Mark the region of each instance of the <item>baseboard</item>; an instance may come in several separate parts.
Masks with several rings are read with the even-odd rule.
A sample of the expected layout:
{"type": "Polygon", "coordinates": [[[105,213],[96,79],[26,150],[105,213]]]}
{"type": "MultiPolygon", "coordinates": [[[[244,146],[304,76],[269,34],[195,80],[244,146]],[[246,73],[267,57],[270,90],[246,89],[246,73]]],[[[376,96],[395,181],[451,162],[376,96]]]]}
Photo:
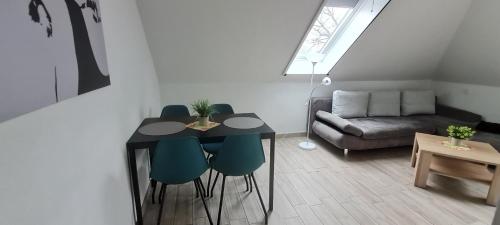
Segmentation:
{"type": "Polygon", "coordinates": [[[306,136],[306,132],[297,132],[295,133],[286,133],[276,134],[276,138],[285,138],[298,137],[302,137],[306,136]]]}

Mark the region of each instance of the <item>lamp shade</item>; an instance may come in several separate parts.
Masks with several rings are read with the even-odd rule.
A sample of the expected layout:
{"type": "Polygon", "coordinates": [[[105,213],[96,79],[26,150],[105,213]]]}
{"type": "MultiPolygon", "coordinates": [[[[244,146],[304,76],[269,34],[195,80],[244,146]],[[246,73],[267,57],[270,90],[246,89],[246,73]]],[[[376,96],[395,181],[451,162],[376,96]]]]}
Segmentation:
{"type": "Polygon", "coordinates": [[[330,84],[332,83],[331,79],[332,78],[327,77],[323,78],[323,79],[321,83],[321,85],[326,86],[332,85],[330,84]]]}

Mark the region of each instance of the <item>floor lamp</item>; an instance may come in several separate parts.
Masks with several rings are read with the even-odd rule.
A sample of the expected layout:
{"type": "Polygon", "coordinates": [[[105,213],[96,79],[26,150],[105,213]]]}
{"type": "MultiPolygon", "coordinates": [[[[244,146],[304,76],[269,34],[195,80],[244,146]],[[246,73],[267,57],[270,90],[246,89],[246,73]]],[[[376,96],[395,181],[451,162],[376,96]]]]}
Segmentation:
{"type": "Polygon", "coordinates": [[[315,144],[311,142],[309,138],[310,130],[310,117],[312,105],[311,103],[311,99],[316,89],[322,86],[327,86],[331,85],[332,82],[330,78],[329,77],[325,77],[320,84],[313,88],[310,94],[309,98],[308,107],[307,126],[307,136],[306,141],[299,143],[299,147],[302,149],[307,150],[311,150],[315,148],[316,146],[315,144]]]}

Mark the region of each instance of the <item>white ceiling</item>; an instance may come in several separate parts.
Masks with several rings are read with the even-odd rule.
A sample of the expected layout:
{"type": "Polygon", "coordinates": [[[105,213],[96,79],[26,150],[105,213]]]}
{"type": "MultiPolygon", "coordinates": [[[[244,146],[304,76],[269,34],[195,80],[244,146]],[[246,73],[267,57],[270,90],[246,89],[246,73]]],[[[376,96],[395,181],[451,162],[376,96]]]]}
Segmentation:
{"type": "Polygon", "coordinates": [[[448,49],[439,68],[436,72],[436,79],[440,80],[464,83],[468,83],[492,86],[500,86],[500,30],[498,27],[498,21],[500,21],[500,15],[498,11],[500,8],[500,1],[496,0],[482,0],[480,1],[474,1],[466,16],[467,19],[463,22],[448,49]]]}
{"type": "Polygon", "coordinates": [[[386,8],[330,72],[339,80],[415,80],[431,78],[461,22],[470,6],[470,0],[392,0],[386,8]]]}
{"type": "MultiPolygon", "coordinates": [[[[146,34],[161,82],[167,83],[182,82],[192,83],[205,82],[263,82],[293,79],[292,75],[285,79],[281,75],[320,5],[321,0],[230,0],[168,0],[137,0],[146,34]]],[[[336,66],[331,73],[340,80],[417,80],[429,78],[433,73],[470,5],[471,0],[393,0],[388,6],[336,66]]]]}
{"type": "Polygon", "coordinates": [[[230,81],[266,81],[280,79],[281,74],[308,26],[320,4],[320,0],[230,0],[172,0],[168,1],[160,0],[146,0],[138,3],[147,37],[161,82],[207,82],[230,81]]]}

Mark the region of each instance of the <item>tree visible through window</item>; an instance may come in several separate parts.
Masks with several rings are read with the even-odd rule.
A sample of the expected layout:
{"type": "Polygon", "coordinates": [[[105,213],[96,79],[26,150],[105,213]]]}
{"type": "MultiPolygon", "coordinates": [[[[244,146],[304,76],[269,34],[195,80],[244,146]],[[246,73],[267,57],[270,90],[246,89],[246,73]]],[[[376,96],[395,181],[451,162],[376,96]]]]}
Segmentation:
{"type": "Polygon", "coordinates": [[[307,57],[307,55],[311,53],[316,54],[322,54],[334,35],[340,25],[345,19],[353,10],[348,8],[330,7],[324,7],[318,18],[314,24],[309,35],[304,43],[300,54],[307,57]]]}
{"type": "Polygon", "coordinates": [[[390,0],[325,0],[314,22],[311,26],[308,33],[286,70],[284,74],[310,74],[312,71],[312,62],[316,62],[316,70],[317,74],[328,74],[333,67],[356,40],[382,10],[388,4],[390,0]]]}

